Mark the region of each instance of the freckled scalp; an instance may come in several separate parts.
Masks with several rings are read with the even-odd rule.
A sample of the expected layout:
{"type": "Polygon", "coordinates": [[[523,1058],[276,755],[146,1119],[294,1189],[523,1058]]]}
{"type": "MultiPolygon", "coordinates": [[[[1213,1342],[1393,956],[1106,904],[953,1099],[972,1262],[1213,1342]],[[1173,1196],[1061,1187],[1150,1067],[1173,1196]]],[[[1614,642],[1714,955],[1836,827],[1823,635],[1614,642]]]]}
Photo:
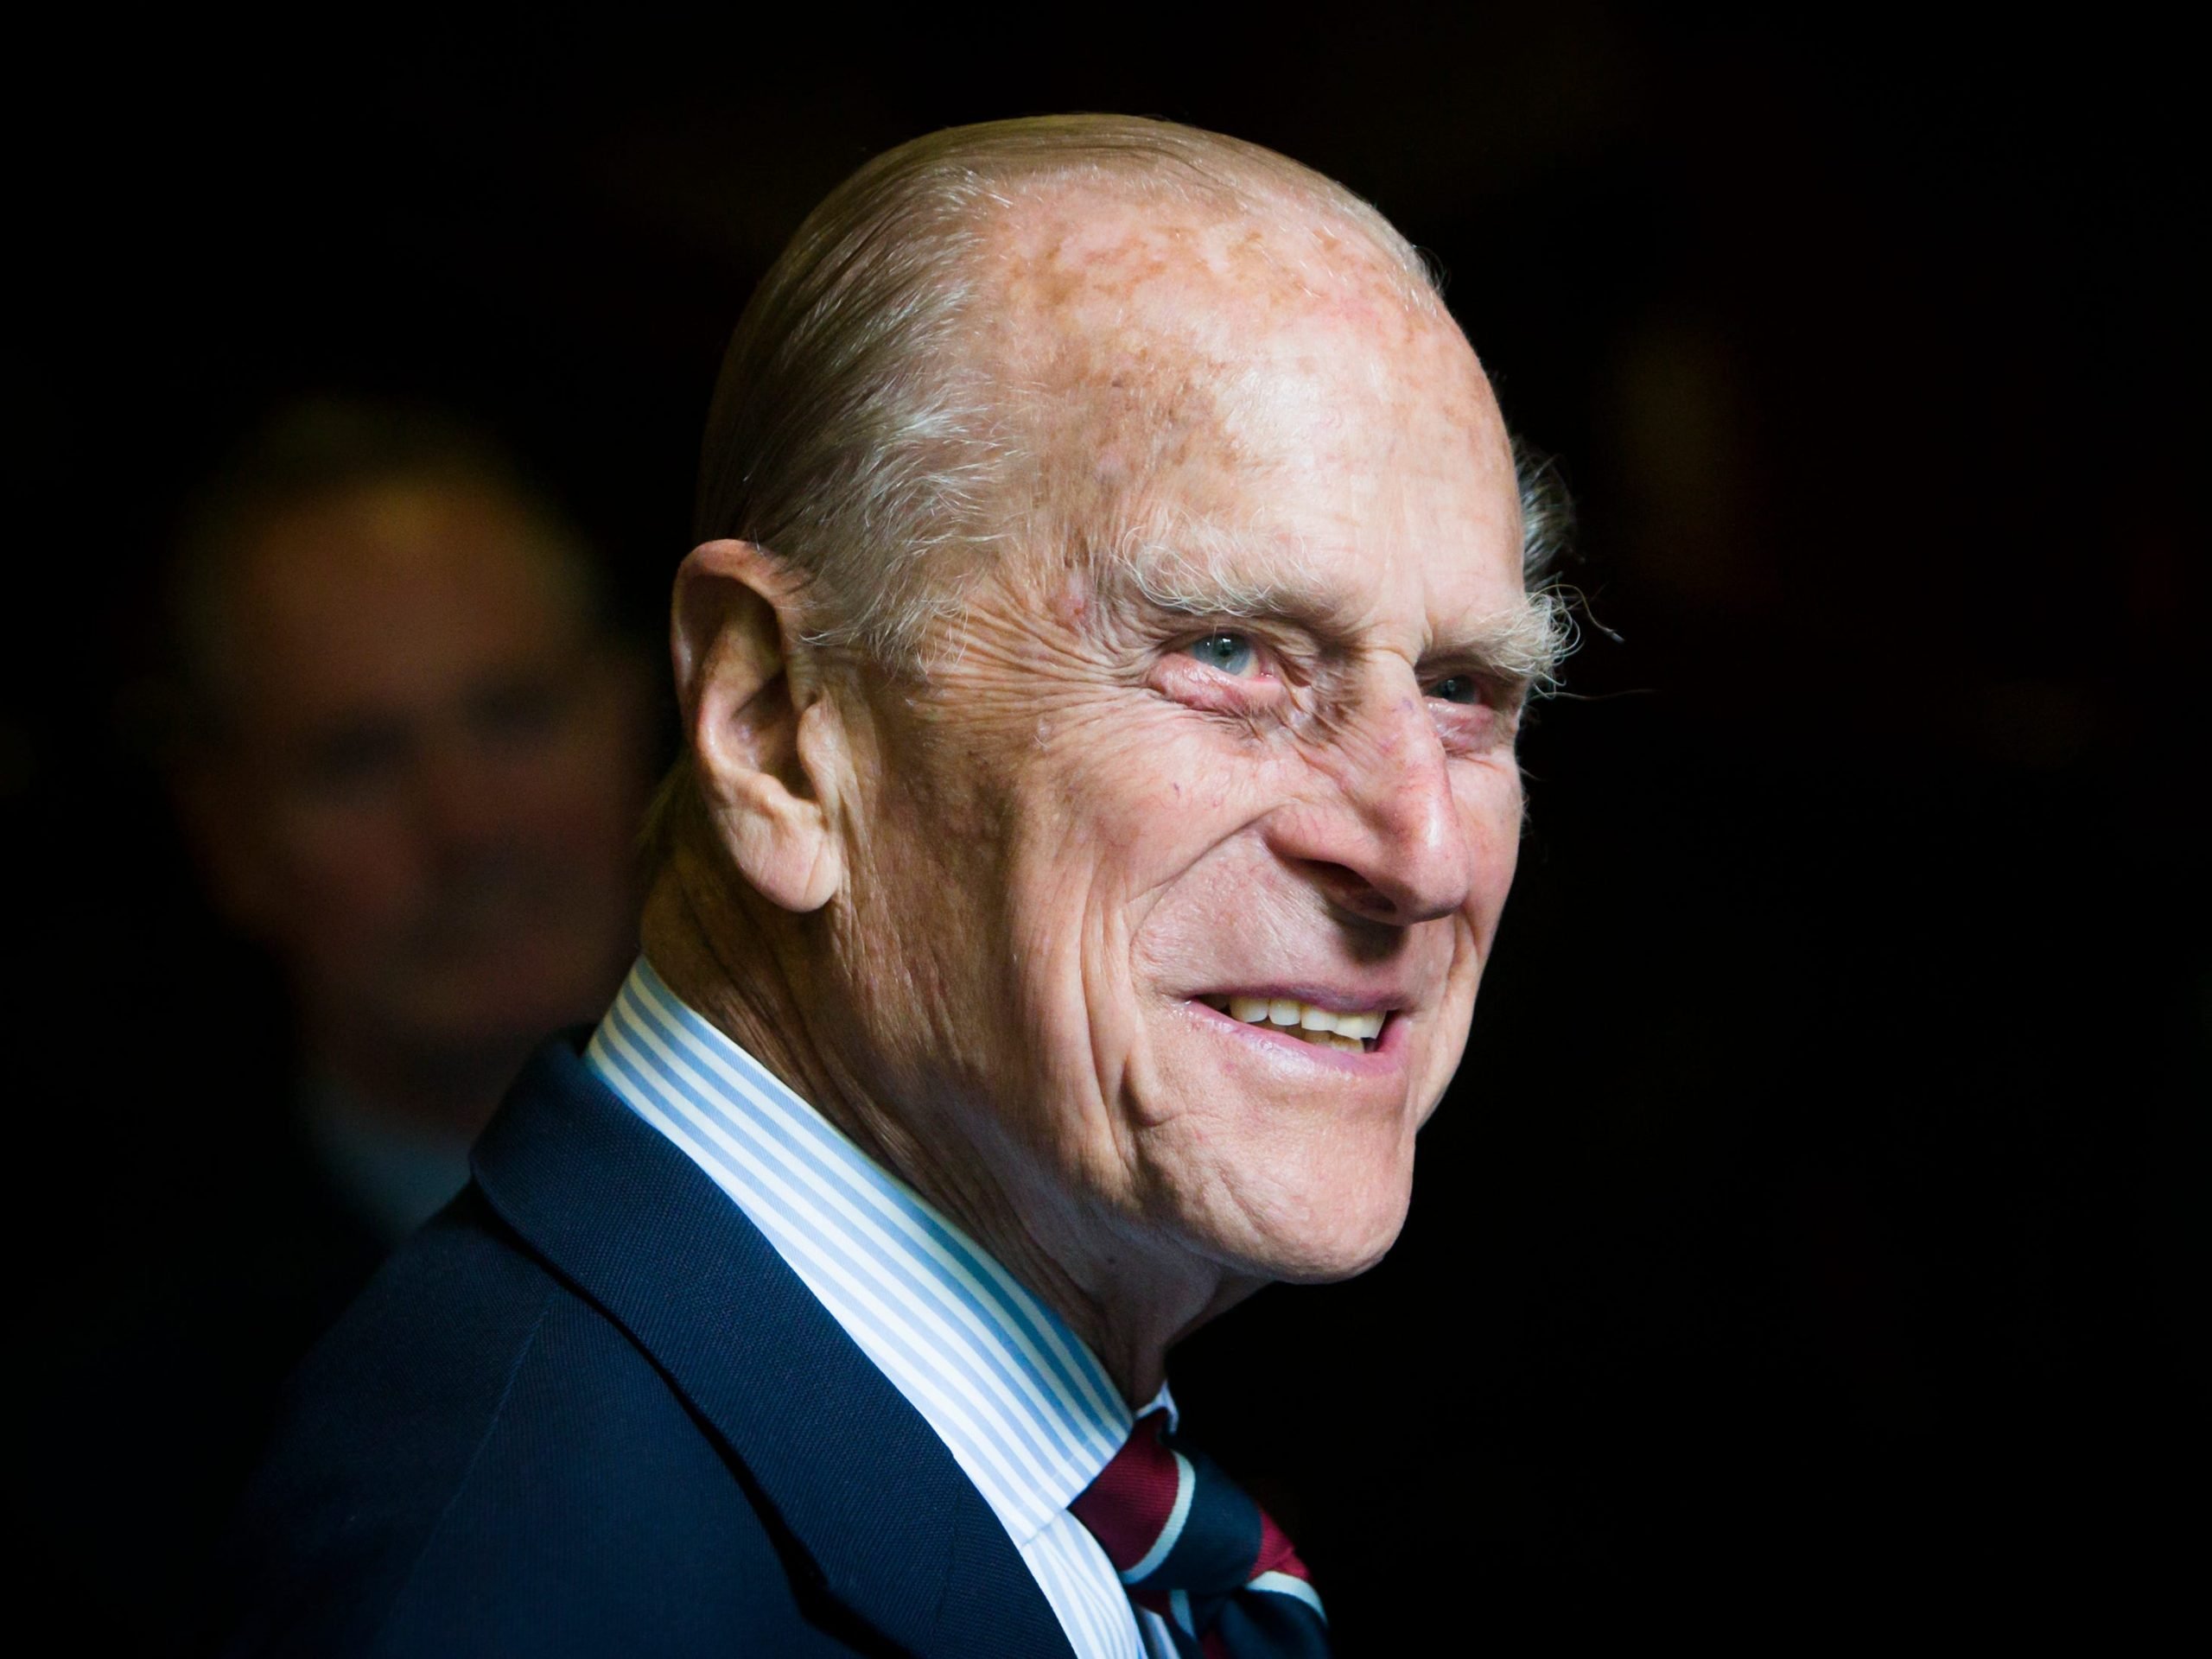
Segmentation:
{"type": "MultiPolygon", "coordinates": [[[[1357,603],[1331,575],[1354,550],[1318,547],[1252,521],[1247,505],[1294,474],[1320,472],[1339,459],[1332,446],[1383,435],[1386,449],[1415,441],[1491,479],[1512,512],[1514,459],[1478,363],[1430,290],[1412,294],[1381,251],[1309,206],[1279,204],[1267,215],[1244,206],[1130,199],[1089,182],[1027,193],[1007,202],[978,253],[978,292],[988,317],[976,331],[979,373],[1003,386],[1018,437],[1003,545],[1038,559],[1048,589],[1075,571],[1101,594],[1139,601],[1155,614],[1198,620],[1283,619],[1349,639],[1357,603]]],[[[1547,678],[1557,654],[1548,602],[1525,594],[1437,640],[1438,652],[1498,681],[1523,686],[1547,678]]]]}
{"type": "MultiPolygon", "coordinates": [[[[1006,203],[976,252],[976,367],[1004,391],[1018,431],[1029,501],[1058,504],[1064,519],[1079,522],[1137,483],[1191,485],[1199,472],[1248,476],[1262,461],[1247,439],[1277,380],[1300,366],[1283,354],[1325,331],[1359,333],[1372,347],[1370,397],[1380,404],[1398,394],[1385,365],[1425,330],[1447,334],[1479,385],[1479,370],[1430,289],[1415,285],[1382,245],[1339,223],[1333,210],[1281,199],[1164,199],[1143,180],[1084,181],[1032,188],[1006,203]]],[[[1470,399],[1471,424],[1478,420],[1485,388],[1470,399]]]]}
{"type": "MultiPolygon", "coordinates": [[[[696,523],[698,540],[729,536],[771,546],[801,569],[831,577],[823,608],[845,613],[832,626],[883,646],[912,643],[915,614],[901,573],[905,548],[945,541],[931,525],[948,491],[928,481],[991,460],[998,447],[996,389],[963,380],[960,359],[976,304],[976,253],[995,230],[1040,195],[1083,190],[1224,214],[1248,203],[1323,200],[1401,264],[1408,292],[1427,286],[1419,258],[1379,214],[1332,181],[1256,145],[1175,124],[1128,117],[1090,115],[987,123],[929,134],[873,159],[814,210],[756,290],[730,340],[702,448],[696,523]],[[888,563],[889,581],[864,580],[888,563]]],[[[1048,303],[1053,266],[1034,269],[1048,303]]],[[[1087,252],[1077,231],[1063,243],[1071,256],[1087,252]]],[[[957,507],[969,495],[964,480],[952,489],[957,507]]],[[[1064,281],[1080,257],[1058,268],[1064,281]]]]}
{"type": "MultiPolygon", "coordinates": [[[[755,291],[730,340],[702,442],[695,539],[734,537],[768,548],[804,582],[806,635],[821,648],[893,670],[918,668],[925,634],[963,607],[969,585],[1000,561],[1017,525],[1069,518],[1123,495],[1133,480],[1197,469],[1199,457],[1236,471],[1239,403],[1256,372],[1238,330],[1194,310],[1179,334],[1147,324],[1143,301],[1179,261],[1283,308],[1301,304],[1413,336],[1451,323],[1421,257],[1376,210],[1333,181],[1264,148],[1169,123],[1093,114],[982,124],[928,135],[873,159],[817,207],[755,291]],[[1087,305],[1103,328],[1037,328],[1014,350],[1014,319],[1048,323],[1087,305]],[[1139,209],[1154,230],[1131,238],[1123,214],[1091,214],[1109,201],[1139,209]]],[[[688,785],[680,770],[664,787],[645,839],[656,862],[688,785]]],[[[1373,395],[1388,394],[1387,352],[1376,356],[1373,395]]]]}

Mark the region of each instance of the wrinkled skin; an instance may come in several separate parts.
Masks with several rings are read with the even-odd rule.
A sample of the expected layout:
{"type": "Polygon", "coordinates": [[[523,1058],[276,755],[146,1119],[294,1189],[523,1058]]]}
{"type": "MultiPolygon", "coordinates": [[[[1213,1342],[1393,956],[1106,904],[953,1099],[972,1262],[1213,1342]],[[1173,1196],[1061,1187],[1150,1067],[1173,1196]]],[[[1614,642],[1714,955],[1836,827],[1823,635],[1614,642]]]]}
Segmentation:
{"type": "MultiPolygon", "coordinates": [[[[694,613],[752,632],[751,673],[783,654],[788,738],[699,748],[703,791],[720,844],[689,863],[692,924],[722,936],[709,952],[728,978],[760,980],[765,942],[789,997],[750,990],[718,1003],[734,1033],[970,1229],[1071,1319],[1135,1400],[1155,1388],[1169,1342],[1266,1281],[1340,1278],[1373,1264],[1398,1234],[1408,1200],[1415,1134],[1453,1073],[1515,863],[1522,800],[1513,739],[1521,693],[1509,647],[1529,629],[1510,445],[1477,359],[1441,309],[1410,296],[1356,232],[1072,196],[1032,200],[1005,217],[989,252],[1001,296],[978,350],[1008,395],[1026,463],[1007,499],[1008,536],[912,677],[802,664],[771,556],[730,543],[700,550],[686,571],[694,613]],[[1391,1013],[1371,1052],[1335,1052],[1230,1019],[1205,1001],[1241,993],[1391,1013]],[[736,752],[775,757],[810,805],[783,841],[760,834],[746,789],[717,770],[736,752]],[[750,884],[730,901],[702,892],[718,854],[750,884]],[[714,582],[746,583],[759,604],[708,603],[714,582]]],[[[678,669],[694,727],[760,716],[766,702],[707,692],[715,652],[685,646],[680,589],[678,669]]]]}

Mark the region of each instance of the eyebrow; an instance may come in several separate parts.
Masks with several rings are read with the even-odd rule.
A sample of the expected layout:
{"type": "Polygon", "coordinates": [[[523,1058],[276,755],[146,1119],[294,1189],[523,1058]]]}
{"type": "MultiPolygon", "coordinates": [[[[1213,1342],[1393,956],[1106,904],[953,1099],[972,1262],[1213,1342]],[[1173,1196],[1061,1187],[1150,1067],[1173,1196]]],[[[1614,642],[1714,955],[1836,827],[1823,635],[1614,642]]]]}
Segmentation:
{"type": "MultiPolygon", "coordinates": [[[[1290,558],[1272,570],[1235,569],[1234,556],[1250,551],[1216,527],[1186,521],[1172,541],[1124,537],[1113,549],[1094,551],[1096,577],[1102,592],[1161,615],[1199,621],[1288,622],[1334,643],[1349,644],[1353,632],[1351,597],[1305,559],[1290,558]]],[[[1422,662],[1448,664],[1516,688],[1548,684],[1563,652],[1559,602],[1548,594],[1522,594],[1517,605],[1476,618],[1424,652],[1422,662]]]]}

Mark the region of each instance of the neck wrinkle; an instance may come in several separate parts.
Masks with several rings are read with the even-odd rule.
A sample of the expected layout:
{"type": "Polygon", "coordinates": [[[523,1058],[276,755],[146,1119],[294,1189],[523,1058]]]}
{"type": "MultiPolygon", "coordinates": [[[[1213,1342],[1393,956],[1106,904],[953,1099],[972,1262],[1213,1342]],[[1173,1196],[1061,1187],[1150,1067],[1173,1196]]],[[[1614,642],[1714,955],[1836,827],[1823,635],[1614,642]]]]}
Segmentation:
{"type": "Polygon", "coordinates": [[[836,1062],[797,989],[776,933],[791,918],[760,916],[757,904],[680,845],[646,899],[640,928],[645,954],[671,991],[766,1067],[868,1154],[953,1221],[1059,1317],[1098,1359],[1131,1409],[1142,1409],[1164,1384],[1166,1352],[1172,1343],[1258,1287],[1217,1268],[1193,1276],[1192,1262],[1147,1263],[1164,1271],[1133,1274],[1134,1260],[1161,1254],[1126,1235],[1100,1248],[1065,1252],[1094,1271],[1073,1272],[1041,1236],[1031,1211],[1054,1217],[1072,1244],[1090,1230],[1036,1163],[1008,1143],[984,1148],[945,1114],[938,1114],[932,1135],[882,1102],[836,1062]],[[1003,1171],[1010,1165],[1026,1177],[1039,1202],[1024,1205],[1007,1185],[1003,1171]],[[1137,1284],[1152,1284],[1166,1294],[1130,1296],[1137,1284]],[[965,1154],[947,1159],[939,1145],[965,1154]]]}

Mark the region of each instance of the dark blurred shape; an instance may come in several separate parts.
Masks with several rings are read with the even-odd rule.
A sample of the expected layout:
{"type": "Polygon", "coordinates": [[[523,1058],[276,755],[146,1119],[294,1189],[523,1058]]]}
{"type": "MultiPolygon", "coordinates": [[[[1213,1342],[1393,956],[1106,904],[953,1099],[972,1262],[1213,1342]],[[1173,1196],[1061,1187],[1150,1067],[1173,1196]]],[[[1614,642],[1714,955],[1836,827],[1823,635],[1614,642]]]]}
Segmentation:
{"type": "MultiPolygon", "coordinates": [[[[189,509],[167,594],[170,671],[129,693],[129,711],[156,741],[212,910],[264,957],[281,991],[257,995],[247,982],[200,1014],[182,1075],[141,1080],[175,1096],[149,1123],[123,1119],[129,1218],[112,1243],[159,1244],[155,1262],[123,1252],[101,1328],[71,1357],[57,1413],[84,1427],[109,1480],[57,1471],[54,1497],[76,1571],[135,1548],[156,1583],[188,1600],[192,1573],[251,1465],[283,1377],[391,1247],[462,1187],[468,1147],[529,1049],[551,1030],[598,1015],[635,947],[631,847],[649,772],[643,662],[607,631],[596,568],[579,533],[492,440],[446,414],[404,404],[326,397],[283,406],[244,442],[189,509]],[[156,1421],[113,1397],[139,1390],[162,1379],[156,1421]]],[[[116,1634],[151,1637],[176,1624],[156,1597],[116,1634]]],[[[181,959],[182,975],[222,971],[181,959]]]]}
{"type": "Polygon", "coordinates": [[[556,1026],[594,1017],[632,944],[626,854],[641,800],[640,666],[601,637],[593,570],[576,534],[485,440],[440,416],[401,406],[323,401],[286,409],[250,442],[196,510],[175,579],[173,610],[182,717],[173,761],[178,797],[209,892],[226,921],[265,947],[282,970],[300,1019],[303,1112],[313,1148],[353,1213],[389,1242],[428,1217],[465,1179],[465,1148],[531,1046],[556,1026]]]}
{"type": "MultiPolygon", "coordinates": [[[[2187,1428],[2202,1414],[2203,1128],[2212,1039],[2199,807],[2207,531],[2200,472],[2195,58],[2164,14],[1967,16],[1878,7],[1637,9],[1575,0],[1547,7],[1381,7],[1268,27],[1159,7],[979,34],[919,11],[861,30],[825,12],[769,53],[757,10],[689,16],[441,12],[433,29],[302,23],[282,74],[257,23],[181,13],[118,31],[88,12],[41,62],[52,106],[27,238],[59,295],[34,334],[27,475],[56,532],[26,542],[0,755],[35,1045],[23,1170],[48,1177],[32,1328],[54,1352],[95,1341],[178,1234],[117,1193],[111,1160],[135,1145],[188,1198],[209,1136],[168,1131],[281,1097],[284,1058],[234,1014],[259,959],[216,958],[141,772],[110,753],[105,653],[176,494],[207,462],[198,435],[303,379],[424,386],[495,412],[585,512],[629,613],[659,613],[688,519],[691,444],[730,321],[807,205],[872,150],[947,123],[1053,108],[1136,108],[1253,137],[1346,179],[1435,254],[1516,426],[1562,461],[1581,505],[1580,584],[1599,624],[1529,738],[1530,832],[1460,1087],[1425,1134],[1412,1227],[1382,1269],[1349,1285],[1261,1296],[1177,1357],[1177,1391],[1213,1451],[1300,1538],[1350,1652],[1424,1652],[1428,1622],[1477,1617],[1485,1638],[1655,1624],[1653,1593],[1783,1640],[1926,1598],[1988,1633],[2090,1596],[2115,1620],[2186,1587],[2187,1428]],[[1427,1363],[1376,1376],[1414,1326],[1435,1334],[1427,1363]],[[153,1081],[126,1092],[83,1057],[153,1081]]],[[[35,1536],[81,1509],[148,1502],[103,1435],[60,1449],[34,1414],[39,1455],[92,1459],[31,1497],[35,1536]]],[[[167,1376],[112,1388],[120,1419],[168,1408],[167,1376]]]]}

